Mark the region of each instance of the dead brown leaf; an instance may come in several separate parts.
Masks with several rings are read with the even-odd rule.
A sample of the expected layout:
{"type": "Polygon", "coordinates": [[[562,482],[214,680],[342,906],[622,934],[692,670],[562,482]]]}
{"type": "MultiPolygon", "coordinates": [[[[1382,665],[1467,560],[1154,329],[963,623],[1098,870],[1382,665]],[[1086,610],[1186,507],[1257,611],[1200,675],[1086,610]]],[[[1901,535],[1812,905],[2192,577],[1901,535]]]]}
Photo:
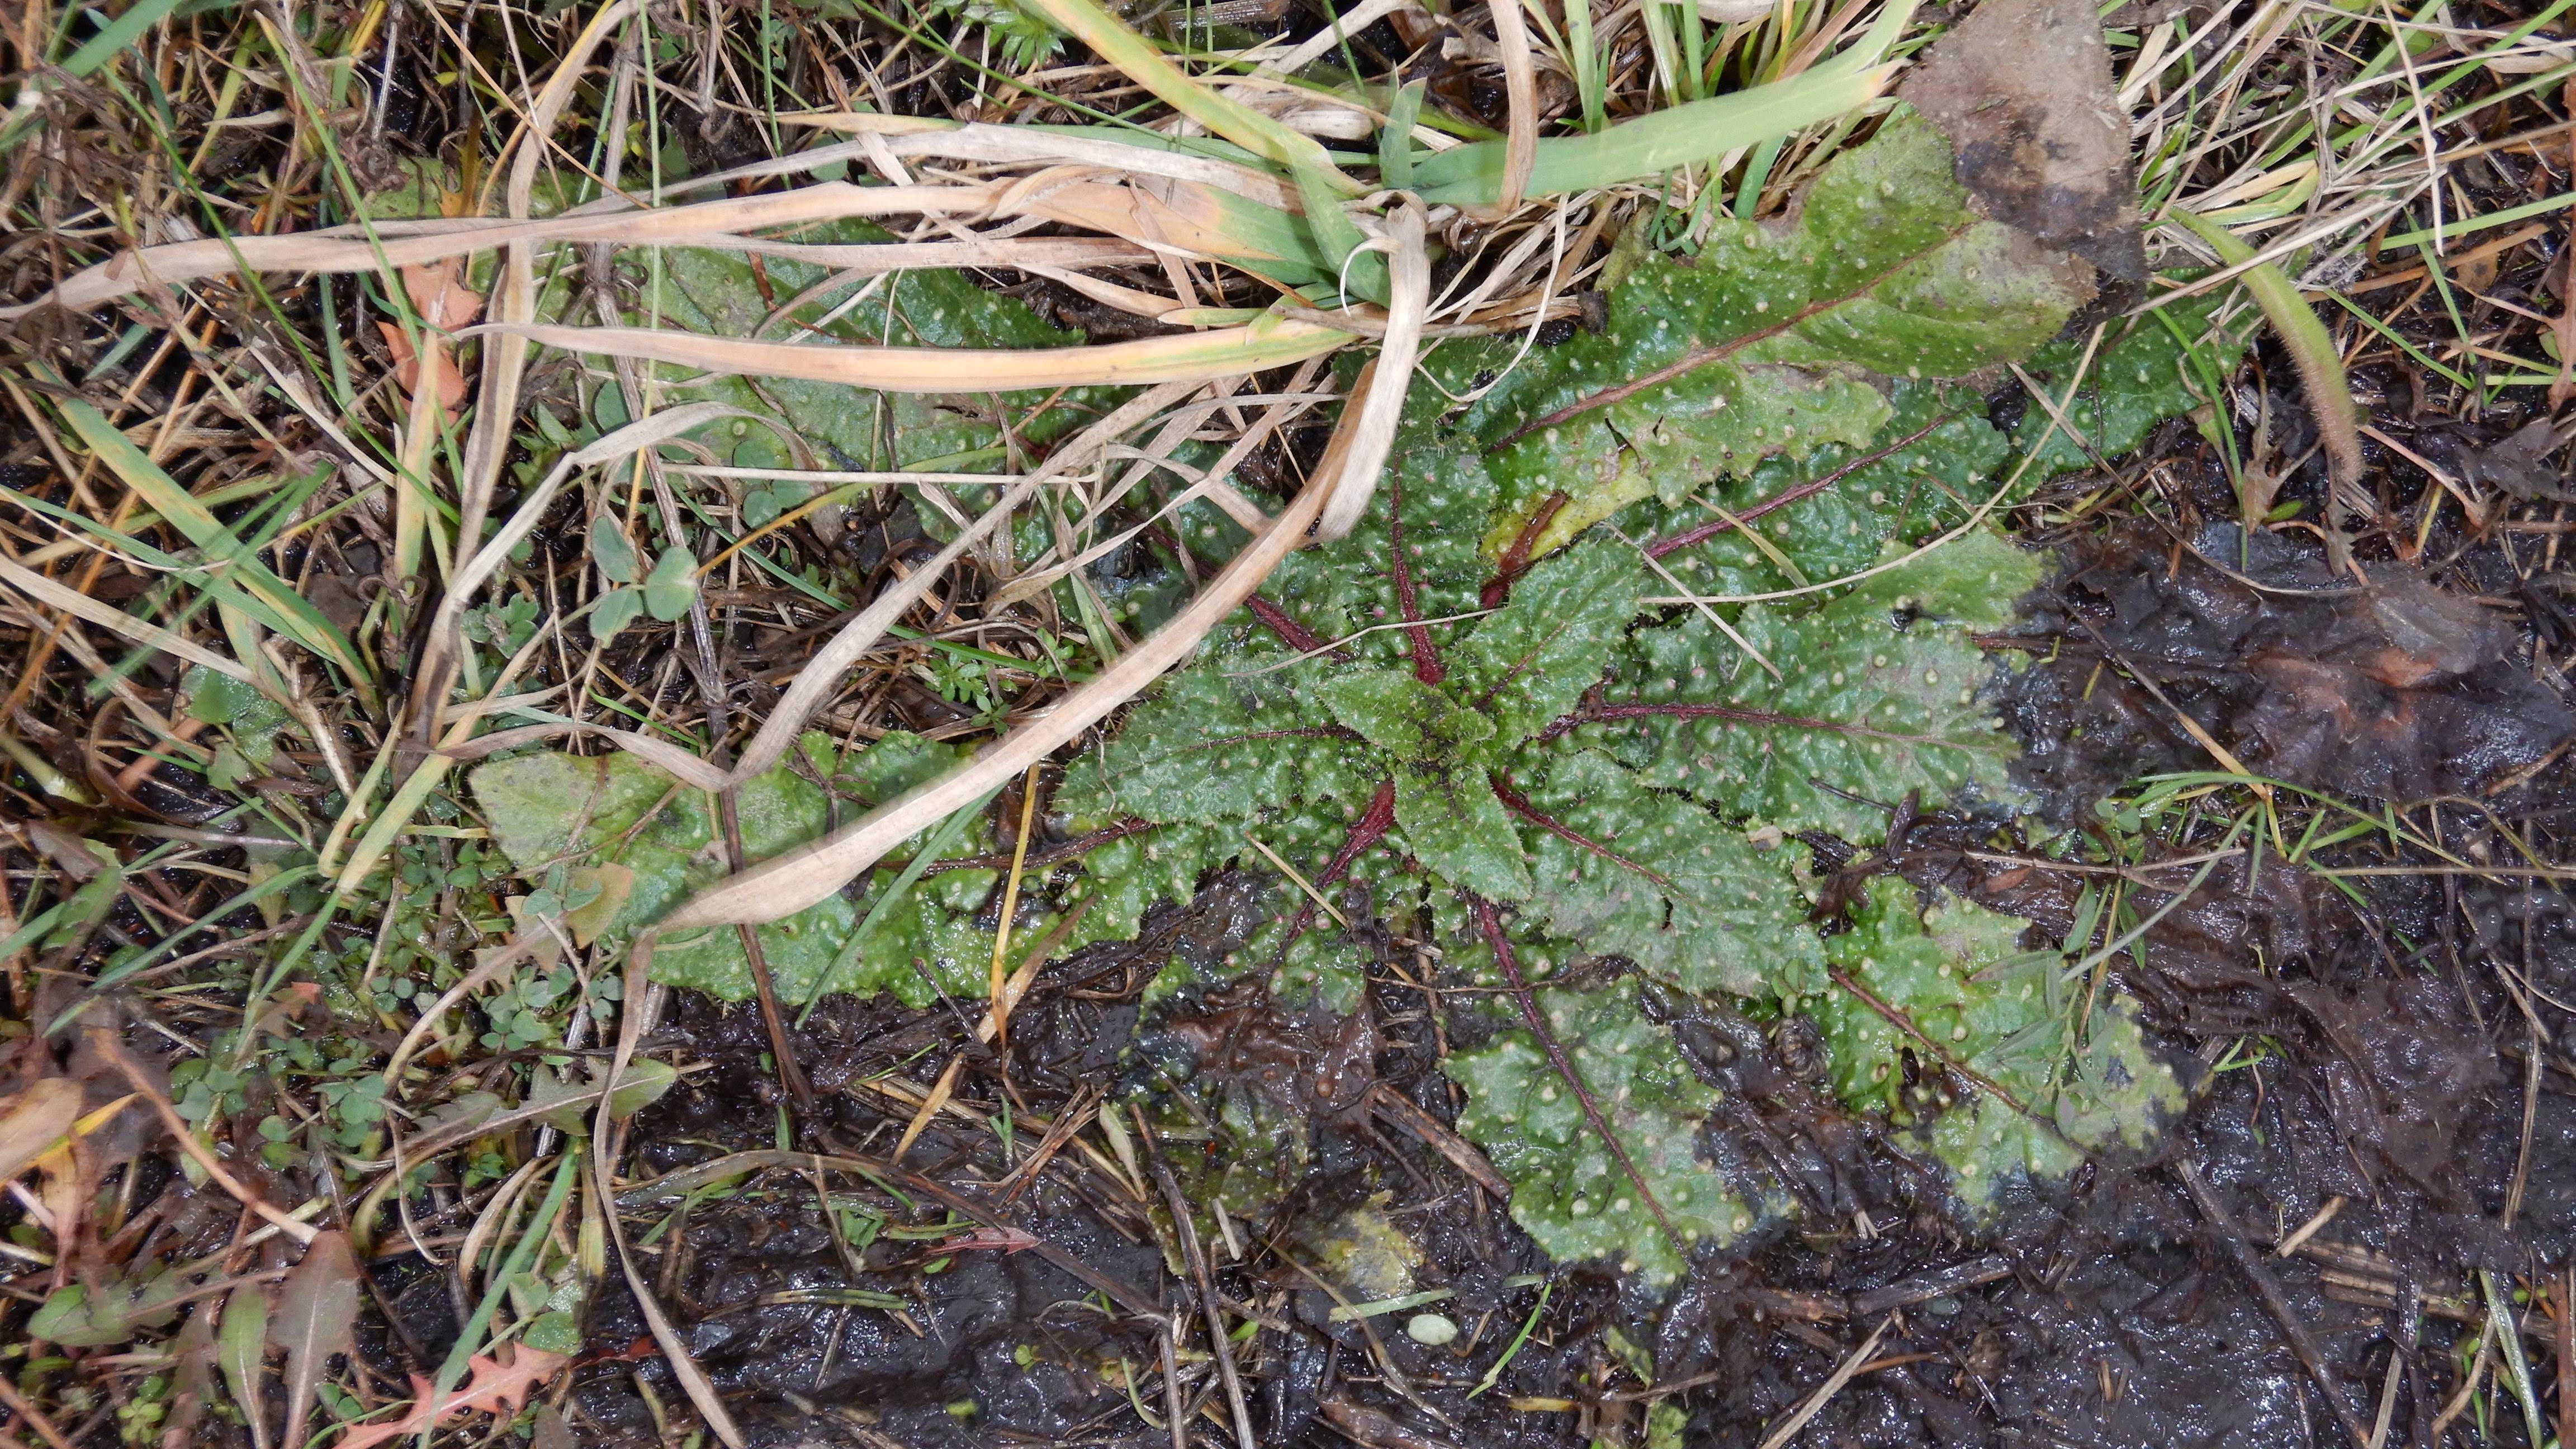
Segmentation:
{"type": "Polygon", "coordinates": [[[2110,56],[2094,6],[2082,0],[1984,0],[1971,15],[1931,48],[1898,89],[1898,96],[1932,118],[1953,143],[1955,174],[1988,215],[2059,250],[2081,257],[2106,276],[2133,288],[2144,286],[2146,260],[2138,226],[2128,118],[2116,98],[2110,56]]]}
{"type": "Polygon", "coordinates": [[[310,1244],[303,1259],[282,1285],[276,1307],[267,1325],[267,1342],[284,1349],[287,1396],[286,1430],[288,1443],[301,1443],[306,1415],[330,1354],[356,1352],[352,1331],[360,1297],[359,1266],[345,1233],[333,1229],[319,1234],[310,1244]]]}
{"type": "Polygon", "coordinates": [[[532,1392],[567,1362],[565,1356],[520,1346],[506,1363],[485,1355],[470,1360],[468,1384],[433,1403],[433,1384],[416,1376],[412,1379],[416,1398],[412,1409],[400,1420],[356,1427],[340,1442],[336,1449],[365,1449],[416,1434],[471,1410],[514,1415],[532,1392]]]}

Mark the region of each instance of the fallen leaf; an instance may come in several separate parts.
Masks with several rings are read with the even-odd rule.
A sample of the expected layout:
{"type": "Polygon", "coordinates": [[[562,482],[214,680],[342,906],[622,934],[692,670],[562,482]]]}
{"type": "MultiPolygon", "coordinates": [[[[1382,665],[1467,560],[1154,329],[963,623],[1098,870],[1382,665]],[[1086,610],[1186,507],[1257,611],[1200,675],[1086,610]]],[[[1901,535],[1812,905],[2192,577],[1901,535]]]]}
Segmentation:
{"type": "Polygon", "coordinates": [[[1899,97],[1936,122],[1955,148],[1954,173],[1990,217],[2093,264],[2099,271],[2134,288],[2144,285],[2147,262],[2138,229],[2127,111],[2118,104],[2110,58],[2095,7],[2084,0],[1987,0],[1928,51],[1898,90],[1899,97]]]}
{"type": "Polygon", "coordinates": [[[452,331],[471,324],[480,314],[484,300],[459,280],[460,261],[453,259],[432,265],[403,267],[401,274],[406,291],[418,316],[427,326],[443,331],[452,331]]]}
{"type": "Polygon", "coordinates": [[[567,1356],[521,1347],[506,1364],[486,1355],[470,1359],[468,1383],[439,1401],[433,1419],[431,1400],[434,1385],[415,1375],[412,1380],[416,1397],[412,1409],[397,1421],[357,1426],[339,1442],[335,1449],[364,1449],[418,1433],[470,1410],[514,1415],[530,1393],[568,1361],[567,1356]]]}
{"type": "Polygon", "coordinates": [[[46,1078],[0,1101],[0,1181],[11,1179],[47,1151],[64,1140],[78,1116],[84,1095],[78,1085],[66,1078],[46,1078]]]}
{"type": "MultiPolygon", "coordinates": [[[[442,344],[433,338],[428,348],[431,380],[442,408],[452,411],[461,406],[467,394],[467,383],[442,344]]],[[[420,363],[408,337],[398,324],[379,321],[378,326],[393,357],[397,384],[407,392],[415,392],[420,385],[420,363]]]]}
{"type": "Polygon", "coordinates": [[[332,1352],[355,1354],[352,1330],[359,1304],[359,1266],[345,1234],[335,1230],[319,1234],[281,1288],[275,1314],[266,1327],[266,1340],[286,1350],[287,1434],[290,1443],[300,1443],[315,1387],[332,1352]]]}

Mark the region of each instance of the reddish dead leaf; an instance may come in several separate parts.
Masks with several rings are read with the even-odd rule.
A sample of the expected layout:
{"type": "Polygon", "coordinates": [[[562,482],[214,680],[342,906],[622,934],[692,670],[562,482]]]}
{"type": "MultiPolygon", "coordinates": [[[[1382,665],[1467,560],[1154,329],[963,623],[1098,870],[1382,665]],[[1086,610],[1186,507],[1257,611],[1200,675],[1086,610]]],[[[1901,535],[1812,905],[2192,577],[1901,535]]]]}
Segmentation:
{"type": "Polygon", "coordinates": [[[458,276],[460,262],[451,260],[433,265],[403,267],[401,274],[405,289],[420,319],[431,328],[450,332],[471,324],[480,314],[484,299],[464,285],[458,276]]]}
{"type": "MultiPolygon", "coordinates": [[[[432,332],[427,345],[429,381],[442,408],[452,411],[463,405],[467,383],[450,356],[442,335],[471,324],[480,314],[484,300],[460,281],[458,262],[452,260],[431,266],[406,266],[401,273],[406,292],[421,323],[432,332]]],[[[397,382],[407,391],[418,391],[422,367],[410,339],[399,325],[381,321],[378,325],[396,362],[397,382]]]]}
{"type": "MultiPolygon", "coordinates": [[[[486,1355],[470,1359],[468,1382],[439,1401],[437,1419],[443,1423],[469,1411],[515,1414],[533,1390],[545,1382],[568,1361],[563,1355],[521,1347],[506,1364],[486,1355]]],[[[339,1442],[335,1449],[364,1449],[431,1429],[432,1383],[414,1375],[415,1404],[401,1420],[357,1426],[339,1442]]]]}
{"type": "MultiPolygon", "coordinates": [[[[441,407],[451,413],[461,406],[467,394],[467,382],[442,344],[433,338],[429,344],[431,383],[441,407]]],[[[416,393],[420,386],[420,364],[409,339],[397,324],[379,321],[379,329],[393,357],[397,384],[407,393],[416,393]]]]}

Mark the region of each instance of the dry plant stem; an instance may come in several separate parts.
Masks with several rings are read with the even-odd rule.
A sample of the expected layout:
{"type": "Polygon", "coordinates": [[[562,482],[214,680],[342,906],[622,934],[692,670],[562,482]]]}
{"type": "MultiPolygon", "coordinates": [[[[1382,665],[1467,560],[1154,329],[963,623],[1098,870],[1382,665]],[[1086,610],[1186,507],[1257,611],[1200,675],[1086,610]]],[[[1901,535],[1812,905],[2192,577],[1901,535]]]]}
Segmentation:
{"type": "MultiPolygon", "coordinates": [[[[1172,383],[1151,389],[1131,399],[1066,444],[1012,486],[986,511],[929,561],[873,599],[803,667],[731,770],[721,769],[675,745],[638,733],[585,724],[572,729],[611,740],[646,762],[698,788],[713,791],[744,783],[771,768],[785,755],[814,713],[842,686],[844,674],[961,559],[999,527],[1040,488],[1092,458],[1116,438],[1199,387],[1196,383],[1172,383]]],[[[516,542],[519,517],[535,521],[525,504],[503,535],[516,542]]],[[[470,576],[476,587],[489,571],[470,576]]],[[[566,727],[552,726],[538,729],[562,733],[566,727]]]]}
{"type": "Polygon", "coordinates": [[[1526,17],[1520,11],[1521,0],[1493,0],[1489,7],[1505,79],[1508,114],[1504,170],[1499,193],[1490,213],[1498,219],[1516,210],[1526,191],[1535,162],[1538,118],[1534,61],[1526,17]]]}
{"type": "Polygon", "coordinates": [[[666,932],[777,919],[818,902],[910,837],[1080,736],[1185,657],[1298,546],[1334,496],[1373,489],[1390,447],[1418,347],[1420,323],[1429,296],[1429,272],[1419,214],[1409,211],[1393,266],[1393,315],[1399,322],[1345,412],[1324,460],[1304,490],[1175,617],[1136,649],[1061,701],[1046,715],[1020,727],[976,760],[889,803],[840,832],[712,886],[683,904],[660,928],[666,932]]]}
{"type": "Polygon", "coordinates": [[[2281,1330],[2286,1341],[2355,1445],[2367,1449],[2371,1436],[2333,1380],[2318,1349],[2258,1255],[2247,1244],[2228,1211],[2196,1167],[2188,1161],[2175,1160],[2174,1171],[2225,1252],[2244,1275],[2281,1330]]]}
{"type": "Polygon", "coordinates": [[[1676,1253],[1687,1257],[1690,1247],[1671,1224],[1662,1205],[1603,1116],[1589,1088],[1576,1071],[1537,1004],[1505,934],[1497,907],[1491,902],[1471,895],[1469,899],[1481,930],[1523,1018],[1555,1070],[1574,1095],[1588,1123],[1623,1169],[1676,1253]]]}
{"type": "MultiPolygon", "coordinates": [[[[526,365],[526,347],[515,339],[495,338],[484,345],[477,405],[463,453],[458,488],[457,552],[461,558],[476,550],[514,429],[520,421],[519,396],[526,365]]],[[[613,0],[594,15],[570,45],[529,112],[526,125],[519,134],[506,192],[506,208],[514,220],[530,217],[537,169],[556,121],[573,98],[594,52],[636,8],[636,0],[613,0]]],[[[490,315],[501,323],[526,323],[534,317],[537,302],[533,245],[522,242],[506,248],[490,315]]]]}
{"type": "Polygon", "coordinates": [[[653,1337],[690,1400],[719,1440],[731,1449],[742,1449],[745,1439],[710,1380],[698,1366],[628,1247],[618,1208],[612,1169],[623,1152],[625,1125],[611,1112],[613,1093],[607,1087],[624,1079],[644,1030],[646,1016],[662,1000],[658,988],[648,990],[650,960],[655,937],[648,932],[628,959],[623,982],[617,1042],[601,1090],[594,1125],[594,1148],[589,1165],[593,1189],[622,1273],[653,1337]]]}
{"type": "Polygon", "coordinates": [[[318,1230],[273,1206],[261,1195],[238,1180],[193,1135],[160,1088],[106,1028],[91,1026],[87,1033],[92,1049],[111,1063],[152,1107],[180,1146],[218,1186],[257,1215],[299,1243],[310,1244],[318,1235],[318,1230]]]}
{"type": "Polygon", "coordinates": [[[941,394],[970,390],[1019,391],[1066,386],[1146,385],[1167,382],[1205,382],[1296,362],[1338,349],[1353,340],[1353,332],[1308,321],[1267,317],[1243,326],[1075,347],[982,350],[768,342],[638,328],[491,323],[459,335],[500,334],[575,353],[665,362],[714,372],[834,383],[883,391],[941,394]]]}
{"type": "Polygon", "coordinates": [[[1764,1439],[1761,1449],[1783,1449],[1799,1432],[1860,1370],[1894,1321],[1891,1317],[1882,1321],[1862,1343],[1843,1358],[1834,1371],[1796,1410],[1764,1439]]]}
{"type": "MultiPolygon", "coordinates": [[[[1257,1449],[1257,1439],[1252,1426],[1230,1340],[1206,1258],[1192,1219],[1190,1204],[1169,1169],[1157,1154],[1152,1160],[1153,1171],[1173,1219],[1187,1265],[1194,1281],[1210,1336],[1210,1342],[1236,1430],[1238,1449],[1257,1449]]],[[[1148,1133],[1144,1138],[1150,1151],[1153,1138],[1148,1133]]]]}

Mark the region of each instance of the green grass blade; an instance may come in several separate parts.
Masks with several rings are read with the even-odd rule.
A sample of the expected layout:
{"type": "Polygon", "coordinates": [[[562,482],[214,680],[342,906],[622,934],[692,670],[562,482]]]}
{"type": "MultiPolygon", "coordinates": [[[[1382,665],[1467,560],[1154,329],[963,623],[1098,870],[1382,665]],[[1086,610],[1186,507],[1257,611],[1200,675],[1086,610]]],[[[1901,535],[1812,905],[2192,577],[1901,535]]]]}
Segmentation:
{"type": "MultiPolygon", "coordinates": [[[[1541,139],[1527,190],[1530,196],[1564,195],[1630,181],[1701,162],[1839,117],[1880,95],[1891,75],[1876,63],[1912,12],[1911,3],[1892,6],[1862,42],[1835,59],[1795,77],[1724,96],[1677,106],[1581,137],[1541,139]]],[[[1505,144],[1481,141],[1420,160],[1414,167],[1418,190],[1427,202],[1463,205],[1491,204],[1499,198],[1505,144]]]]}
{"type": "MultiPolygon", "coordinates": [[[[374,695],[372,674],[352,644],[321,613],[257,558],[250,548],[93,407],[76,397],[64,396],[55,403],[65,421],[97,458],[212,560],[228,566],[237,584],[276,616],[281,633],[338,668],[372,705],[374,695]]],[[[48,376],[45,380],[59,387],[60,379],[48,376]]],[[[242,661],[256,667],[255,657],[242,661]]]]}

